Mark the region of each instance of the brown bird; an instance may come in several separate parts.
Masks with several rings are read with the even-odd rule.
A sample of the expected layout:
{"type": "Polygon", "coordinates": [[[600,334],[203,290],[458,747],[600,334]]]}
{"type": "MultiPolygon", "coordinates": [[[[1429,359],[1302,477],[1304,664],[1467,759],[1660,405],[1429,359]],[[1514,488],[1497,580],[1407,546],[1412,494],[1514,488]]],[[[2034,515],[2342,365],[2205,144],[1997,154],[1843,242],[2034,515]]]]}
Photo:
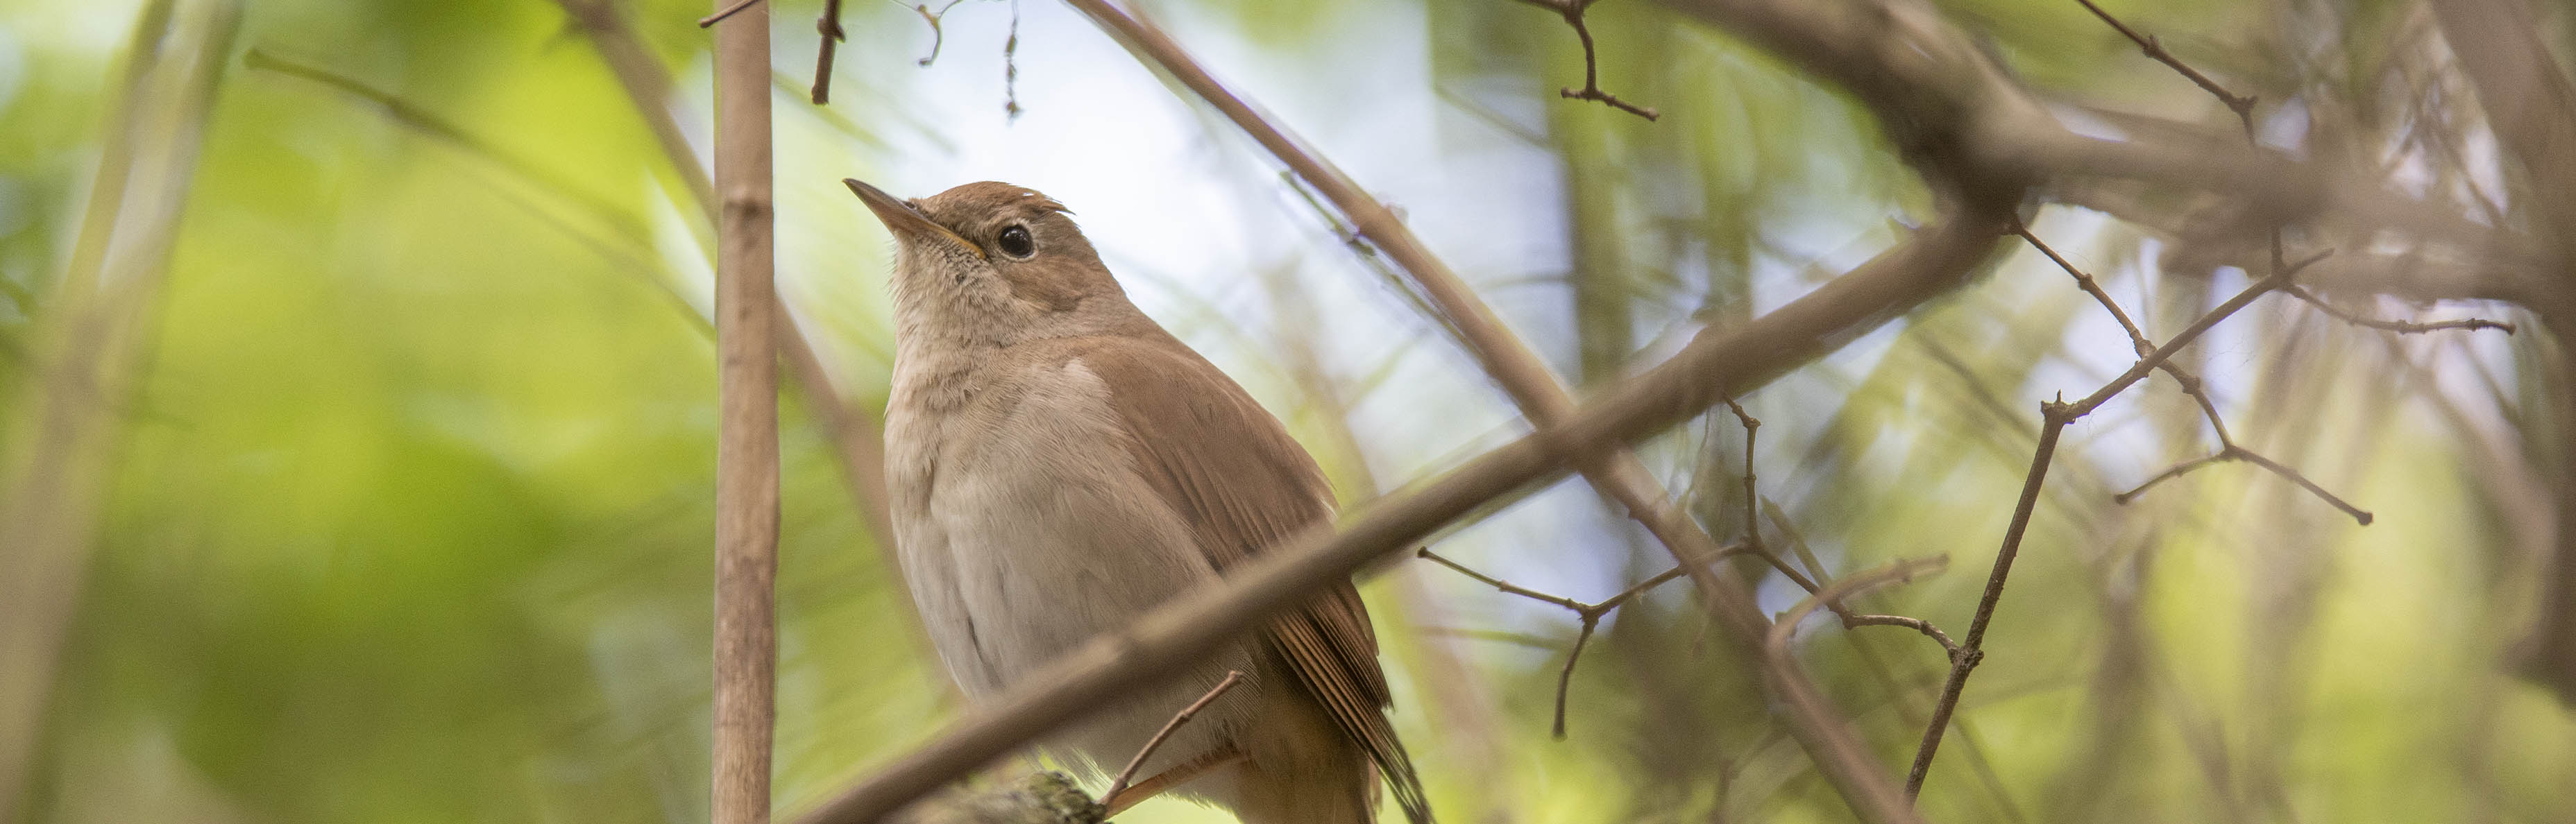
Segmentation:
{"type": "MultiPolygon", "coordinates": [[[[989,181],[906,202],[857,180],[846,182],[895,236],[896,361],[887,417],[887,468],[898,549],[916,606],[950,675],[970,698],[993,697],[1064,654],[1328,519],[1336,503],[1316,463],[1244,389],[1134,306],[1060,203],[1027,189],[989,181]]],[[[1140,770],[1138,784],[1111,805],[1165,791],[1230,808],[1246,824],[1358,824],[1374,820],[1380,773],[1412,823],[1432,821],[1419,778],[1383,712],[1390,700],[1370,619],[1354,587],[1345,581],[1250,636],[1077,725],[1050,746],[1112,770],[1124,764],[1173,714],[1235,670],[1246,679],[1178,730],[1140,770]]]]}

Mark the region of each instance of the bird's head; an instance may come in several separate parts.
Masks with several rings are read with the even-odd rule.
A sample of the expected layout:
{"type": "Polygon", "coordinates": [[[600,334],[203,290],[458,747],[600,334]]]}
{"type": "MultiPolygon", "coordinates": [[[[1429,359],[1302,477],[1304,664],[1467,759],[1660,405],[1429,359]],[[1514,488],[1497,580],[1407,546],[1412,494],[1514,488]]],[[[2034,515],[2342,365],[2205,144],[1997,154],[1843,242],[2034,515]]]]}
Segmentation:
{"type": "Polygon", "coordinates": [[[862,181],[844,181],[893,235],[897,248],[893,285],[903,322],[927,326],[922,332],[967,335],[1006,344],[1021,339],[1088,333],[1102,321],[1132,313],[1123,292],[1062,204],[1033,190],[992,181],[965,184],[925,198],[902,200],[862,181]]]}

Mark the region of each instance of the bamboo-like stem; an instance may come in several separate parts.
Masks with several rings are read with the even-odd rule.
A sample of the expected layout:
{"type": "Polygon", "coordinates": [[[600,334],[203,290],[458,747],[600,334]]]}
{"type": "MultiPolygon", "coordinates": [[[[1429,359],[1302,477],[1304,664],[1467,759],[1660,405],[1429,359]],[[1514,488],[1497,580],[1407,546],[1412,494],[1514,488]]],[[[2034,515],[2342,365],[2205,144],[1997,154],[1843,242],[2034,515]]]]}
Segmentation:
{"type": "MultiPolygon", "coordinates": [[[[1756,320],[1701,336],[1667,362],[1617,385],[1551,430],[1486,453],[1438,480],[1386,498],[1330,535],[1319,528],[1257,558],[1215,585],[1196,590],[1052,663],[930,742],[889,764],[798,820],[809,824],[877,822],[907,803],[1181,664],[1197,658],[1367,564],[1412,547],[1433,531],[1532,491],[1537,483],[1563,477],[1579,455],[1638,440],[1695,416],[1727,397],[1747,393],[1892,316],[1943,293],[1992,251],[2005,223],[2001,215],[1955,212],[1865,265],[1756,320]]],[[[1804,678],[1780,679],[1772,668],[1779,699],[1821,709],[1824,700],[1804,678]]],[[[1821,765],[1827,771],[1844,767],[1838,759],[1821,765]]],[[[1839,787],[1856,779],[1830,775],[1839,787]]]]}
{"type": "Polygon", "coordinates": [[[779,515],[776,342],[779,304],[775,296],[768,7],[758,4],[714,26],[716,123],[714,190],[719,196],[716,320],[719,353],[721,414],[718,452],[714,658],[713,817],[714,824],[765,824],[769,819],[776,652],[774,596],[779,515]]]}
{"type": "Polygon", "coordinates": [[[239,24],[238,0],[208,0],[184,5],[154,0],[139,13],[122,73],[108,93],[118,100],[103,129],[101,160],[60,288],[39,328],[45,338],[33,349],[44,377],[30,392],[32,402],[8,415],[11,460],[0,471],[0,602],[9,613],[0,623],[0,820],[21,809],[20,792],[27,782],[64,639],[89,569],[101,498],[114,475],[124,406],[141,376],[153,329],[151,310],[175,245],[208,119],[239,24]]]}
{"type": "MultiPolygon", "coordinates": [[[[1327,159],[1266,116],[1255,105],[1219,82],[1175,41],[1135,11],[1108,0],[1071,0],[1071,4],[1094,20],[1140,58],[1164,70],[1235,123],[1348,218],[1355,232],[1380,248],[1421,288],[1468,350],[1543,434],[1562,424],[1575,411],[1572,396],[1534,351],[1504,324],[1478,296],[1386,207],[1327,159]]],[[[1757,651],[1770,626],[1744,581],[1717,574],[1692,560],[1718,556],[1722,547],[1679,507],[1630,450],[1614,447],[1585,462],[1581,471],[1606,495],[1618,502],[1682,565],[1741,645],[1757,651]]],[[[1784,718],[1801,732],[1797,738],[1864,820],[1911,821],[1915,817],[1886,772],[1877,766],[1864,745],[1815,689],[1797,691],[1818,700],[1786,702],[1784,718]]],[[[1779,679],[1804,681],[1803,672],[1777,673],[1779,679]]]]}

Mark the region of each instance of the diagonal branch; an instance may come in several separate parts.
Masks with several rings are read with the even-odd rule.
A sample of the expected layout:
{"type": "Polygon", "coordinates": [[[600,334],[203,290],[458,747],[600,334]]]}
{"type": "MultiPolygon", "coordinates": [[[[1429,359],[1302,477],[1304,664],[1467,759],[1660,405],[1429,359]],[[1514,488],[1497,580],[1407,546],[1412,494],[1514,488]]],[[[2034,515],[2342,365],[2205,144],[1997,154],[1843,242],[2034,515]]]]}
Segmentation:
{"type": "MultiPolygon", "coordinates": [[[[905,577],[896,560],[884,478],[881,425],[864,407],[847,401],[781,295],[773,294],[777,350],[834,450],[853,499],[895,581],[905,577]]],[[[588,37],[663,150],[666,159],[694,197],[711,226],[719,219],[715,188],[706,166],[698,159],[670,105],[670,81],[665,68],[613,6],[599,0],[555,0],[588,37]]],[[[926,649],[927,641],[916,622],[911,629],[916,642],[926,649]]]]}
{"type": "MultiPolygon", "coordinates": [[[[1261,113],[1256,106],[1220,83],[1176,42],[1141,16],[1108,0],[1070,0],[1141,59],[1162,68],[1236,124],[1348,217],[1353,230],[1376,245],[1422,288],[1489,376],[1497,381],[1544,437],[1570,416],[1575,406],[1563,383],[1391,211],[1330,162],[1261,113]]],[[[1745,582],[1692,565],[1688,559],[1715,556],[1720,547],[1674,503],[1634,454],[1622,448],[1583,459],[1580,469],[1606,495],[1619,502],[1684,566],[1739,643],[1757,647],[1769,625],[1745,582]]],[[[1783,687],[1785,715],[1803,747],[1865,820],[1903,821],[1915,818],[1863,745],[1800,672],[1793,669],[1769,673],[1783,687]]]]}

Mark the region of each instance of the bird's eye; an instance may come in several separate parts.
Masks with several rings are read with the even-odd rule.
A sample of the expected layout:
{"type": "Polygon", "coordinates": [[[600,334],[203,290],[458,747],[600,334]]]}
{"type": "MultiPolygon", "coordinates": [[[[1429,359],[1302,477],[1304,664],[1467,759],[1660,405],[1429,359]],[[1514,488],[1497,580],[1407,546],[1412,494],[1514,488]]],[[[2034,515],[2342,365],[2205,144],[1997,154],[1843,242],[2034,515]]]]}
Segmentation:
{"type": "Polygon", "coordinates": [[[1035,250],[1035,242],[1026,226],[1013,225],[1003,229],[995,241],[999,250],[1010,257],[1024,259],[1032,256],[1035,250]]]}

